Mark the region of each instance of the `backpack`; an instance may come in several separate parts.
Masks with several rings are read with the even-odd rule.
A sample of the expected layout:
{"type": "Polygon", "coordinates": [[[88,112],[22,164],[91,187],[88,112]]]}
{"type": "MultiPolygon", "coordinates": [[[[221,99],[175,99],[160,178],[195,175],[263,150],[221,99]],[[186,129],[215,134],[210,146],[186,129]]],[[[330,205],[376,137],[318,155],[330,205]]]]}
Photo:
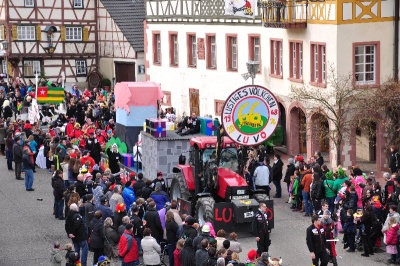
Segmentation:
{"type": "MultiPolygon", "coordinates": [[[[130,250],[132,246],[132,240],[133,240],[132,236],[125,233],[123,233],[123,237],[124,235],[127,239],[128,243],[128,248],[126,254],[124,256],[128,253],[129,253],[130,250]]],[[[123,259],[123,256],[119,256],[122,257],[123,259]]]]}

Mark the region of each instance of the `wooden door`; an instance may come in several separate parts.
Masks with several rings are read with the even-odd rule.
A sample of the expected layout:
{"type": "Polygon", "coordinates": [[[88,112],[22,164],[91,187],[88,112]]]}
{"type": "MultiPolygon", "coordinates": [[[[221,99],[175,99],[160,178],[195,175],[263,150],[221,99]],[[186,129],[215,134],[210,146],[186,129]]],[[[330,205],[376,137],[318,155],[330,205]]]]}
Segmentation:
{"type": "Polygon", "coordinates": [[[300,110],[299,111],[299,145],[300,153],[307,153],[307,134],[306,121],[306,117],[304,113],[300,110]]]}
{"type": "Polygon", "coordinates": [[[129,62],[115,62],[116,82],[123,82],[132,81],[136,81],[135,76],[135,63],[129,62]]]}
{"type": "Polygon", "coordinates": [[[199,99],[199,90],[197,89],[189,89],[189,93],[190,109],[190,113],[189,115],[193,114],[191,113],[196,113],[197,117],[198,116],[200,115],[200,111],[199,106],[200,106],[199,99]]]}

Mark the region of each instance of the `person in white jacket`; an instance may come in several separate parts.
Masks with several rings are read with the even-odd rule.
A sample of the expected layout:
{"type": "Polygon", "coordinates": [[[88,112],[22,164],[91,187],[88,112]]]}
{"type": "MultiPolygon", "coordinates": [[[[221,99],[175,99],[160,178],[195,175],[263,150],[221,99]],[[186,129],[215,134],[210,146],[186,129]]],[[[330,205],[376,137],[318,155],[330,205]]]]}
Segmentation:
{"type": "Polygon", "coordinates": [[[270,179],[270,171],[267,165],[267,161],[265,160],[264,160],[262,165],[258,166],[255,171],[253,176],[255,177],[255,181],[256,189],[260,189],[264,190],[266,195],[269,196],[269,192],[270,188],[269,189],[270,179]]]}
{"type": "Polygon", "coordinates": [[[144,265],[148,266],[155,265],[160,265],[161,261],[160,258],[161,248],[154,237],[151,236],[151,230],[147,227],[143,232],[143,238],[141,242],[141,244],[143,251],[143,259],[144,265]]]}

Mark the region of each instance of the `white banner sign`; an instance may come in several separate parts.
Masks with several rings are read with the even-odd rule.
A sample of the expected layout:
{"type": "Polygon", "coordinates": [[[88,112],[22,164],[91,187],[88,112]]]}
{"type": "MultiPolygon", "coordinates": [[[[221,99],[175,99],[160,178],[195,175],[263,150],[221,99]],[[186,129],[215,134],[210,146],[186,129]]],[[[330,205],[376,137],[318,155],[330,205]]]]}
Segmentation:
{"type": "Polygon", "coordinates": [[[230,15],[243,17],[250,18],[254,18],[255,16],[256,4],[257,6],[256,0],[225,0],[225,15],[230,15]]]}

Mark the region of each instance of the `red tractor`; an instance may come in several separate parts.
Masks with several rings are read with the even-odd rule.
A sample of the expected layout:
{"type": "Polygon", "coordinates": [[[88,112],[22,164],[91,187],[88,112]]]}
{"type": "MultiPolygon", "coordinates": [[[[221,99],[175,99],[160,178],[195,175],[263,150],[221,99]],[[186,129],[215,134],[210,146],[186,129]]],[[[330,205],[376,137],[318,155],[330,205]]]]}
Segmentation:
{"type": "Polygon", "coordinates": [[[180,164],[173,168],[174,175],[172,179],[170,189],[171,199],[176,199],[180,198],[190,202],[192,207],[192,212],[201,225],[207,222],[214,222],[214,204],[217,202],[233,202],[234,223],[252,222],[253,212],[257,210],[259,201],[265,201],[269,199],[264,191],[252,191],[244,178],[237,173],[239,164],[238,161],[237,144],[227,137],[206,136],[208,137],[193,137],[190,141],[189,164],[185,164],[186,158],[180,158],[180,164]]]}

